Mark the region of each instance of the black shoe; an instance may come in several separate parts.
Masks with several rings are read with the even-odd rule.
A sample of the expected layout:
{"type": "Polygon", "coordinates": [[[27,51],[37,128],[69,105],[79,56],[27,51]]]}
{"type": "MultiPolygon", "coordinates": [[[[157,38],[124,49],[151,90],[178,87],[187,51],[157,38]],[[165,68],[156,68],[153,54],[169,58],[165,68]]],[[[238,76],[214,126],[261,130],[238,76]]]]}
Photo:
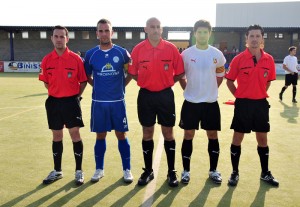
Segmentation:
{"type": "Polygon", "coordinates": [[[239,174],[236,172],[232,172],[232,173],[228,181],[228,185],[232,186],[236,186],[239,180],[239,174]]]}
{"type": "Polygon", "coordinates": [[[43,181],[44,184],[48,184],[52,183],[57,180],[63,178],[63,174],[62,171],[58,171],[54,170],[49,173],[49,174],[43,181]]]}
{"type": "Polygon", "coordinates": [[[209,177],[213,182],[217,184],[221,184],[222,182],[222,180],[221,173],[216,170],[212,171],[209,171],[209,177]]]}
{"type": "Polygon", "coordinates": [[[147,185],[150,181],[154,179],[154,175],[153,170],[150,171],[145,168],[143,168],[144,172],[141,175],[141,176],[138,181],[138,185],[142,186],[147,185]]]}
{"type": "Polygon", "coordinates": [[[296,99],[293,99],[292,101],[293,103],[297,103],[296,99]]]}
{"type": "Polygon", "coordinates": [[[190,180],[190,172],[185,170],[184,170],[181,175],[181,182],[185,184],[188,184],[190,180]]]}
{"type": "Polygon", "coordinates": [[[270,171],[263,173],[262,171],[260,179],[272,185],[273,186],[279,186],[279,182],[273,177],[270,171]]]}
{"type": "Polygon", "coordinates": [[[279,93],[279,98],[281,102],[282,100],[282,93],[279,93]]]}
{"type": "Polygon", "coordinates": [[[167,180],[170,187],[176,187],[178,186],[178,182],[176,172],[175,170],[171,170],[173,171],[169,171],[167,176],[167,180]]]}

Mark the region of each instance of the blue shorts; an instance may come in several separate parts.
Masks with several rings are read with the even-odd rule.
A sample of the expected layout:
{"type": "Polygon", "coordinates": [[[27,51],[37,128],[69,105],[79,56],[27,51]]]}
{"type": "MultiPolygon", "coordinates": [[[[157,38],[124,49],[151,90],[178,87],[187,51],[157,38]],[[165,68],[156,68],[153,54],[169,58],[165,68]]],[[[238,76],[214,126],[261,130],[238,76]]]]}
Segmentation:
{"type": "Polygon", "coordinates": [[[125,103],[124,99],[120,101],[114,102],[100,102],[92,101],[91,114],[91,131],[96,133],[109,132],[113,130],[121,132],[127,132],[128,130],[128,125],[126,113],[125,103]]]}

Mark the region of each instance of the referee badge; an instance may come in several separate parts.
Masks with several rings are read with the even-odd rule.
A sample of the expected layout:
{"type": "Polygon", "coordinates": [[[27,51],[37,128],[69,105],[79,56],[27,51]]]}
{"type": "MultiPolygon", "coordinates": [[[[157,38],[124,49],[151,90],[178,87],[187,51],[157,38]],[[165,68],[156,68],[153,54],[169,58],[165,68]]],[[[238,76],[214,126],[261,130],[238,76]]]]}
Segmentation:
{"type": "Polygon", "coordinates": [[[68,78],[70,78],[72,77],[72,72],[68,72],[68,76],[67,74],[68,78]]]}
{"type": "Polygon", "coordinates": [[[167,64],[164,64],[164,70],[168,70],[169,68],[169,64],[165,63],[167,64]]]}

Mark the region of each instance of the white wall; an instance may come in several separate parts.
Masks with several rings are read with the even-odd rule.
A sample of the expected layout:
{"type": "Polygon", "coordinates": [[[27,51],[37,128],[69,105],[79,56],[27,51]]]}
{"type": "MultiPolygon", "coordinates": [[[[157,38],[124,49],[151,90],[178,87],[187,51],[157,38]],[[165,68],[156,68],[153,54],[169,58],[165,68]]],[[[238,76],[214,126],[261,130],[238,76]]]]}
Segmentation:
{"type": "Polygon", "coordinates": [[[300,1],[296,2],[272,2],[266,3],[221,3],[216,5],[216,27],[247,27],[252,24],[258,24],[264,27],[300,27],[300,17],[299,19],[300,11],[300,1]]]}

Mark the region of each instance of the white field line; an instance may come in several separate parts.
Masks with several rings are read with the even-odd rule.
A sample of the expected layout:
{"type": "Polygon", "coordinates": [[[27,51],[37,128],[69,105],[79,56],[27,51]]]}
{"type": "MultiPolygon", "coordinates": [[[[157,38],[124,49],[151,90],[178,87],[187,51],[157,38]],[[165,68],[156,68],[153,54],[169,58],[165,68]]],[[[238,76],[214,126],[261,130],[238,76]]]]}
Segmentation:
{"type": "MultiPolygon", "coordinates": [[[[28,109],[14,114],[12,114],[12,115],[0,118],[0,121],[16,116],[20,114],[25,113],[32,110],[39,108],[43,108],[46,106],[37,106],[33,107],[6,107],[0,108],[0,110],[13,109],[28,109]]],[[[86,107],[91,105],[81,105],[81,107],[86,107]]]]}
{"type": "Polygon", "coordinates": [[[155,153],[154,164],[153,162],[154,179],[149,183],[147,185],[143,201],[142,207],[151,207],[153,202],[153,196],[155,191],[157,178],[160,164],[162,155],[162,152],[164,148],[164,138],[162,134],[160,134],[159,140],[158,142],[157,149],[155,153]]]}
{"type": "MultiPolygon", "coordinates": [[[[0,118],[0,121],[2,121],[2,120],[17,116],[21,114],[25,113],[29,111],[31,111],[35,109],[39,108],[41,107],[34,107],[28,108],[27,106],[28,109],[17,113],[13,114],[12,115],[0,118]]],[[[27,108],[25,107],[18,107],[20,108],[27,108]]],[[[17,108],[17,107],[13,107],[16,108],[17,108]]]]}

